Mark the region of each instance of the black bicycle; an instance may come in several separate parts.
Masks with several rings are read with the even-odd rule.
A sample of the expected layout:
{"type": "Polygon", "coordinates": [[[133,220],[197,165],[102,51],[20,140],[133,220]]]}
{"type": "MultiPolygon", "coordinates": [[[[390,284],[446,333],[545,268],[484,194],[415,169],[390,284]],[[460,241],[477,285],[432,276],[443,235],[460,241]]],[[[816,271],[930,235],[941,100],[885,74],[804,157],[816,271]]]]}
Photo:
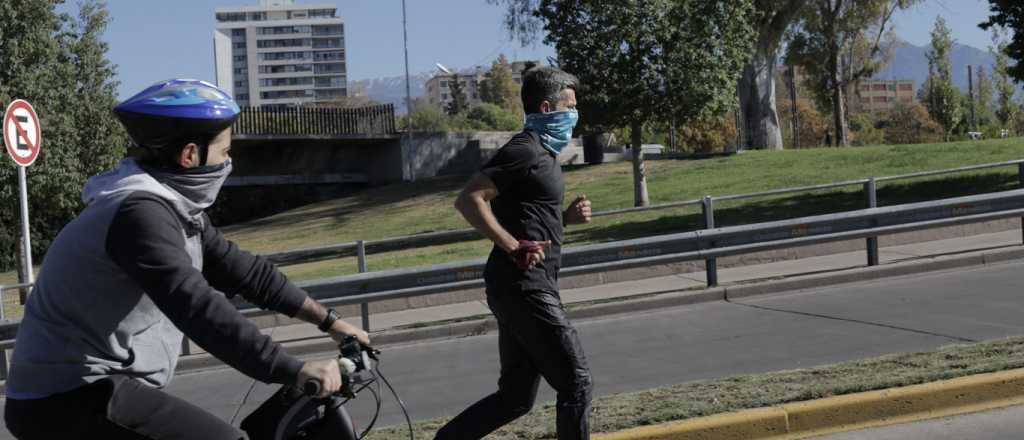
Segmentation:
{"type": "Polygon", "coordinates": [[[404,413],[409,429],[410,440],[414,438],[411,421],[403,402],[379,369],[379,351],[361,344],[352,336],[339,345],[340,352],[338,359],[342,374],[343,385],[338,393],[322,399],[313,397],[320,393],[321,385],[317,380],[309,380],[302,389],[292,386],[284,385],[255,411],[242,421],[241,427],[248,435],[250,440],[361,440],[372,430],[380,413],[382,402],[381,382],[391,391],[404,413]],[[366,427],[358,436],[355,424],[343,406],[356,396],[366,389],[374,396],[376,403],[376,413],[366,427]]]}

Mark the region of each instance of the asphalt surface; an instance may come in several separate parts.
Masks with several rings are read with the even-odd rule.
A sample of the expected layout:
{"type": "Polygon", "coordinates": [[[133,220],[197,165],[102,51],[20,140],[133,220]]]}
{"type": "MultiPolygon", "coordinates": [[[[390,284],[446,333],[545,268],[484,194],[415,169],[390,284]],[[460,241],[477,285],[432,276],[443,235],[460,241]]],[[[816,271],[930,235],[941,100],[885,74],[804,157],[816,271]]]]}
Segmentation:
{"type": "Polygon", "coordinates": [[[815,438],[815,440],[876,440],[883,439],[916,440],[997,440],[1020,439],[1024,434],[1024,406],[1015,406],[1007,408],[919,422],[885,427],[854,431],[815,438]]]}
{"type": "MultiPolygon", "coordinates": [[[[986,340],[1024,334],[1023,262],[1018,261],[1002,265],[919,275],[789,293],[746,298],[732,302],[721,301],[621,316],[592,319],[576,323],[594,374],[596,396],[633,391],[693,380],[815,366],[901,352],[930,350],[947,344],[986,340]]],[[[484,335],[385,348],[381,368],[402,396],[414,420],[455,415],[469,404],[495,390],[498,372],[497,335],[484,335]]],[[[234,371],[218,370],[179,375],[167,390],[237,424],[278,387],[255,383],[234,371]]],[[[348,407],[358,421],[367,421],[372,413],[372,397],[367,392],[348,407]]],[[[386,400],[380,424],[388,425],[405,422],[392,397],[386,400]]],[[[554,393],[544,384],[538,402],[554,400],[554,393]]]]}

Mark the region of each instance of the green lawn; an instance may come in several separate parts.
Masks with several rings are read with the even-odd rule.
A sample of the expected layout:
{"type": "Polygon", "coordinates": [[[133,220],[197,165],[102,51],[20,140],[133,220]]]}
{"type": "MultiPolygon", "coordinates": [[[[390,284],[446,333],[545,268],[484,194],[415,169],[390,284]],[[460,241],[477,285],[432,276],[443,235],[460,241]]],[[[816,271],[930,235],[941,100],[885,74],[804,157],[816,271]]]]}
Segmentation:
{"type": "MultiPolygon", "coordinates": [[[[812,149],[774,152],[752,151],[729,157],[700,160],[647,161],[649,190],[652,203],[689,200],[708,195],[718,196],[947,168],[1024,158],[1024,141],[1013,139],[938,144],[812,149]]],[[[363,239],[367,240],[432,231],[457,229],[468,227],[451,206],[465,178],[437,178],[370,189],[357,195],[318,203],[259,220],[224,228],[227,236],[249,250],[266,253],[363,239]]],[[[859,186],[834,190],[716,203],[716,226],[726,226],[863,208],[866,202],[859,186]]],[[[590,225],[569,228],[565,239],[569,246],[698,229],[702,226],[699,208],[683,208],[596,218],[590,225]]],[[[879,184],[879,205],[885,205],[1017,188],[1016,167],[1007,167],[977,172],[879,184]]],[[[586,193],[598,210],[628,207],[633,205],[632,172],[629,162],[567,168],[567,199],[578,193],[586,193]]],[[[369,254],[368,267],[371,271],[485,257],[490,244],[481,240],[437,243],[431,246],[369,254]]],[[[352,257],[285,267],[285,272],[299,280],[354,273],[357,267],[352,257]]]]}
{"type": "MultiPolygon", "coordinates": [[[[601,396],[594,399],[591,420],[592,432],[608,432],[747,409],[765,407],[840,395],[905,386],[1024,367],[1024,338],[1015,337],[981,343],[945,346],[935,351],[887,355],[880,357],[811,368],[689,382],[641,391],[601,396]]],[[[537,403],[532,412],[487,436],[492,440],[555,439],[555,402],[537,403]]],[[[429,439],[449,418],[437,418],[413,423],[415,438],[429,439]]],[[[399,440],[409,438],[406,424],[374,429],[372,438],[384,440],[399,440]]],[[[380,365],[386,370],[386,360],[380,365]]]]}
{"type": "MultiPolygon", "coordinates": [[[[707,195],[719,196],[963,166],[1024,158],[1024,138],[934,144],[746,152],[734,156],[700,160],[647,161],[649,191],[652,203],[691,200],[707,195]]],[[[451,206],[466,177],[448,177],[372,188],[355,195],[308,205],[273,216],[223,228],[227,236],[249,251],[266,253],[365,239],[369,240],[432,231],[459,229],[468,227],[451,206]]],[[[863,208],[864,195],[858,186],[832,190],[716,203],[716,226],[727,226],[863,208]]],[[[698,208],[694,207],[595,218],[590,225],[569,227],[566,237],[567,246],[694,230],[703,224],[698,208]]],[[[1014,166],[991,170],[879,184],[879,205],[886,205],[1018,188],[1018,179],[1014,166]]],[[[586,193],[598,211],[633,206],[632,164],[623,162],[566,169],[567,199],[578,193],[586,193]]],[[[371,253],[368,257],[368,269],[372,271],[486,257],[490,244],[482,240],[437,242],[418,248],[371,253]]],[[[292,280],[306,280],[357,272],[354,257],[283,267],[292,280]]],[[[0,274],[0,283],[14,281],[14,272],[0,274]]]]}

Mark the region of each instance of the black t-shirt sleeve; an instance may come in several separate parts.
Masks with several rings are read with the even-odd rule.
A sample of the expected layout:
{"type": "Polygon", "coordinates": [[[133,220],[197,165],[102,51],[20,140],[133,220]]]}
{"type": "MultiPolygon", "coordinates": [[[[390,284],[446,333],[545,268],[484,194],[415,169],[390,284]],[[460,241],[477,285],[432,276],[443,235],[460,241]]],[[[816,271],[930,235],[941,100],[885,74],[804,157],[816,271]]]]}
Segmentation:
{"type": "Polygon", "coordinates": [[[216,357],[247,375],[261,381],[275,383],[287,383],[294,380],[301,366],[301,362],[283,351],[278,343],[260,332],[254,324],[241,315],[230,301],[211,286],[201,272],[193,267],[185,246],[181,223],[166,202],[150,194],[139,192],[130,196],[122,203],[114,217],[107,235],[106,250],[115,262],[133,279],[137,282],[160,310],[187,336],[216,357]]]}
{"type": "Polygon", "coordinates": [[[259,307],[277,311],[291,317],[296,315],[307,297],[306,293],[294,285],[272,264],[264,258],[240,249],[235,243],[225,239],[218,229],[212,226],[208,216],[205,220],[205,228],[202,234],[204,258],[203,274],[212,286],[230,296],[237,294],[259,307]]]}
{"type": "Polygon", "coordinates": [[[529,174],[530,169],[534,166],[537,156],[536,150],[533,145],[533,140],[530,134],[522,132],[511,139],[508,143],[498,150],[492,158],[479,171],[490,178],[498,190],[499,194],[506,193],[524,180],[529,174]]]}

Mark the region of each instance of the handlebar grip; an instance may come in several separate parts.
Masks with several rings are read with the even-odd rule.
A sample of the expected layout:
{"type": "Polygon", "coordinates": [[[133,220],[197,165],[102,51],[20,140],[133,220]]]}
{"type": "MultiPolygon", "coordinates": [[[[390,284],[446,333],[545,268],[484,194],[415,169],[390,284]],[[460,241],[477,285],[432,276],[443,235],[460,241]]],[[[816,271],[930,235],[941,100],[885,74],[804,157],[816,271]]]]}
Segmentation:
{"type": "Polygon", "coordinates": [[[319,380],[313,379],[308,379],[303,385],[303,391],[307,396],[315,397],[319,395],[322,388],[322,385],[319,380]]]}

